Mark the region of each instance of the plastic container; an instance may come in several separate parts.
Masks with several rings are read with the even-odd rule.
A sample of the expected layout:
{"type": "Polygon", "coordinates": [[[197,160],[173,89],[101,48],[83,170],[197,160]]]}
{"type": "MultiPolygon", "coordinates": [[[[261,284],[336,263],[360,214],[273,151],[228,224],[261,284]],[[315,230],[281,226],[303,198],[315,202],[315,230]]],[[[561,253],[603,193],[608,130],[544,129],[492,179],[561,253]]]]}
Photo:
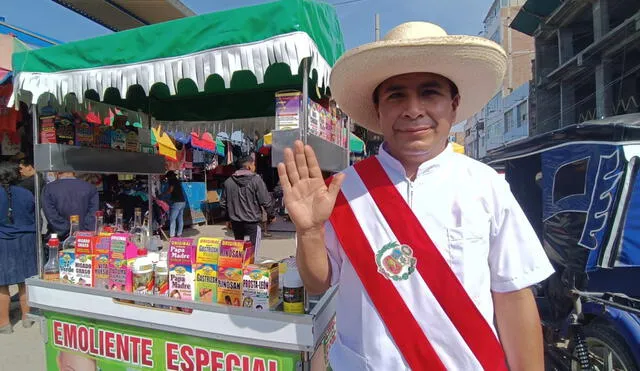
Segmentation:
{"type": "Polygon", "coordinates": [[[147,257],[136,258],[132,269],[133,275],[133,292],[138,294],[151,295],[154,293],[154,289],[155,285],[153,263],[151,259],[147,257]]]}
{"type": "Polygon", "coordinates": [[[160,260],[155,266],[154,270],[155,286],[154,290],[154,294],[160,296],[168,296],[169,288],[169,272],[168,265],[166,260],[160,260]]]}
{"type": "Polygon", "coordinates": [[[283,306],[285,312],[290,313],[304,314],[304,286],[294,259],[288,259],[286,271],[284,274],[283,285],[283,306]]]}
{"type": "Polygon", "coordinates": [[[50,240],[48,242],[49,254],[49,258],[43,269],[44,270],[43,275],[44,280],[53,281],[60,281],[60,269],[58,255],[60,243],[58,239],[57,234],[51,234],[50,240]]]}

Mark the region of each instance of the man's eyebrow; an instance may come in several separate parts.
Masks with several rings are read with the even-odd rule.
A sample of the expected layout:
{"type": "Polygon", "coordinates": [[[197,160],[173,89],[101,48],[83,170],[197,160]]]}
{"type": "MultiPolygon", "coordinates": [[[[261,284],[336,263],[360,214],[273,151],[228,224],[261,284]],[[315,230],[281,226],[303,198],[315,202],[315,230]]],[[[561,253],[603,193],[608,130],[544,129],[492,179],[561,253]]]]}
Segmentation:
{"type": "MultiPolygon", "coordinates": [[[[385,93],[386,93],[402,91],[407,89],[407,86],[400,84],[394,84],[386,87],[381,91],[385,93]]],[[[435,81],[432,81],[426,82],[420,85],[419,84],[419,89],[434,88],[443,88],[443,85],[439,83],[440,82],[433,80],[435,81]]]]}
{"type": "Polygon", "coordinates": [[[431,88],[443,88],[443,85],[438,82],[439,81],[434,80],[422,84],[418,87],[420,87],[420,89],[431,88]]]}
{"type": "Polygon", "coordinates": [[[407,87],[403,85],[396,84],[394,85],[390,85],[384,88],[383,91],[383,92],[387,93],[392,92],[396,92],[404,90],[408,89],[407,88],[407,87]]]}

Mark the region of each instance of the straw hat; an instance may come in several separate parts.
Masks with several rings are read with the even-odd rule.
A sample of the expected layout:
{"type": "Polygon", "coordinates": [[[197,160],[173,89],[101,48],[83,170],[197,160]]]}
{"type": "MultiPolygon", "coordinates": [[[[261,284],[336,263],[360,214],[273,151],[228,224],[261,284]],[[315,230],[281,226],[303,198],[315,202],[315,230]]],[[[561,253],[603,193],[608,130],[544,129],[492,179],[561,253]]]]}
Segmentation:
{"type": "Polygon", "coordinates": [[[506,54],[502,47],[494,42],[480,37],[461,35],[449,35],[439,26],[426,22],[408,22],[395,27],[380,41],[366,44],[346,52],[336,63],[332,70],[330,80],[331,92],[341,109],[360,125],[376,133],[381,133],[372,94],[379,84],[391,77],[408,73],[427,72],[438,74],[450,79],[458,88],[461,98],[457,113],[456,121],[463,121],[475,114],[496,94],[502,84],[507,64],[506,54]]]}

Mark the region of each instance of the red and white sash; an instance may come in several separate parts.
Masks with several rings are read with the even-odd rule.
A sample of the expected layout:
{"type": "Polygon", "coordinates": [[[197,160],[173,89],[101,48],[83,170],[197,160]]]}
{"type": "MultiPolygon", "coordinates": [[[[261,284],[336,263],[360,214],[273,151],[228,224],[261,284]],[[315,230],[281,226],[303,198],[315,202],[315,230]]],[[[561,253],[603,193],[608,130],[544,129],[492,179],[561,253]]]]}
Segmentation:
{"type": "Polygon", "coordinates": [[[330,221],[345,253],[361,281],[363,286],[407,365],[413,370],[470,369],[469,365],[489,371],[508,370],[502,348],[495,334],[402,196],[394,186],[377,158],[370,158],[360,162],[350,171],[339,195],[330,221]],[[392,251],[406,265],[396,264],[396,259],[389,256],[392,251]],[[390,265],[380,264],[385,259],[390,265]]]}

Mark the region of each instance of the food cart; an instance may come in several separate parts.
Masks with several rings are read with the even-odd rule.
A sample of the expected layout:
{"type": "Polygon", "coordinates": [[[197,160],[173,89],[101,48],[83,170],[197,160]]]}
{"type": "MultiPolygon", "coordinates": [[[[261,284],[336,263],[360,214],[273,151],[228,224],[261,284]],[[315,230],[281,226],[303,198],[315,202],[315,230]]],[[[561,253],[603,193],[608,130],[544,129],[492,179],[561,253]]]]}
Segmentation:
{"type": "MultiPolygon", "coordinates": [[[[267,4],[186,18],[54,47],[16,54],[13,59],[15,75],[14,93],[9,104],[16,106],[22,101],[31,107],[34,130],[34,158],[38,176],[51,171],[151,175],[164,173],[164,158],[154,153],[127,152],[111,149],[40,143],[39,99],[46,94],[62,104],[72,100],[85,108],[93,102],[102,102],[149,116],[143,124],[150,128],[152,119],[171,121],[190,120],[221,120],[275,115],[275,92],[294,89],[302,92],[301,102],[328,96],[329,71],[344,49],[339,23],[334,8],[327,4],[308,0],[282,0],[267,4]]],[[[305,315],[170,299],[42,280],[43,246],[37,246],[40,276],[27,280],[30,305],[42,311],[41,326],[46,346],[47,370],[56,370],[64,357],[79,357],[89,370],[293,370],[326,369],[326,353],[334,335],[336,289],[331,289],[320,297],[305,299],[305,315]],[[179,306],[181,310],[158,309],[179,306]]],[[[292,129],[275,131],[273,145],[281,150],[298,137],[315,146],[323,169],[331,173],[346,168],[349,149],[307,132],[308,104],[301,104],[300,124],[292,129]]]]}

